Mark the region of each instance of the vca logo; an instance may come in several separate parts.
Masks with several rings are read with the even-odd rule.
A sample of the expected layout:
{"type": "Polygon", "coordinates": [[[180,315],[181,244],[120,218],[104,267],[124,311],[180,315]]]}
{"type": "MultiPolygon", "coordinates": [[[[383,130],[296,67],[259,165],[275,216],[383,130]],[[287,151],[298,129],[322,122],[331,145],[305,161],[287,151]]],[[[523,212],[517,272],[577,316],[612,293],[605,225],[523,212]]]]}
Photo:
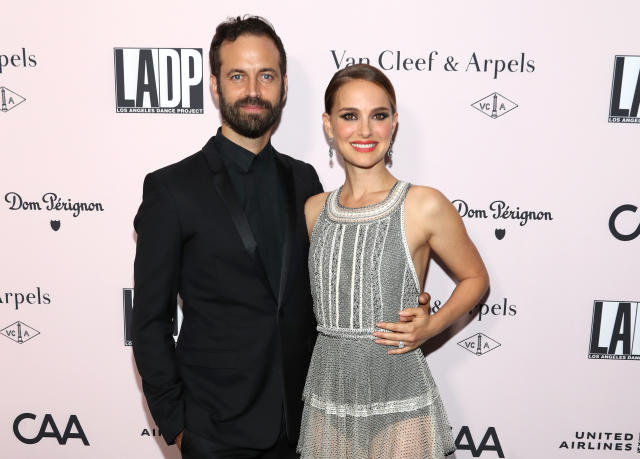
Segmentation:
{"type": "Polygon", "coordinates": [[[505,97],[495,92],[473,103],[474,104],[470,105],[491,118],[495,119],[513,110],[518,107],[518,105],[505,97]]]}
{"type": "Polygon", "coordinates": [[[114,48],[116,99],[116,108],[118,113],[165,113],[196,114],[203,113],[203,68],[202,49],[190,48],[114,48]]]}
{"type": "Polygon", "coordinates": [[[67,422],[64,432],[61,434],[51,414],[45,414],[38,432],[36,436],[30,438],[26,432],[33,431],[33,422],[35,421],[37,428],[37,416],[32,413],[22,413],[14,419],[13,428],[14,434],[22,443],[29,444],[33,444],[37,443],[44,438],[55,438],[60,445],[65,445],[69,439],[80,439],[85,446],[90,445],[86,435],[76,415],[71,415],[67,422]]]}
{"type": "Polygon", "coordinates": [[[25,98],[6,87],[2,86],[0,89],[0,112],[7,112],[20,104],[26,100],[25,98]]]}
{"type": "Polygon", "coordinates": [[[496,453],[499,458],[505,458],[505,456],[497,433],[495,427],[489,427],[482,438],[479,443],[475,442],[470,430],[469,426],[462,426],[462,427],[455,441],[455,445],[458,450],[468,450],[474,458],[479,457],[485,452],[492,451],[496,453]]]}

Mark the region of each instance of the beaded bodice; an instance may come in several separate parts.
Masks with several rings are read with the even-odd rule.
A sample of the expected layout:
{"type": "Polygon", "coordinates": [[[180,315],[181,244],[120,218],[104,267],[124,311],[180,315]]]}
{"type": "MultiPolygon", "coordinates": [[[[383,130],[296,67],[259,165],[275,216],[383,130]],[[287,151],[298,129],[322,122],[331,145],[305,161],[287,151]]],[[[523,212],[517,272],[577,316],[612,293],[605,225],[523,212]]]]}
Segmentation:
{"type": "Polygon", "coordinates": [[[397,321],[400,308],[417,306],[419,283],[411,258],[404,230],[404,200],[411,184],[398,180],[383,201],[366,207],[350,208],[342,206],[339,201],[341,188],[330,193],[314,227],[309,260],[309,267],[314,307],[319,331],[324,334],[341,336],[360,335],[370,336],[377,321],[397,321]]]}

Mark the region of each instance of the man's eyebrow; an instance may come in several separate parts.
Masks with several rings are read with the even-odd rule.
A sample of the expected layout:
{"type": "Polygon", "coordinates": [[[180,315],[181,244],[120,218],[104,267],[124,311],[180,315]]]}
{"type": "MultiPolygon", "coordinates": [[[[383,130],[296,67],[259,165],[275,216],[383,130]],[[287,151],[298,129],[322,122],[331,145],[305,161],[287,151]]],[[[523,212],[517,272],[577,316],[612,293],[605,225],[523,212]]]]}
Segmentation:
{"type": "Polygon", "coordinates": [[[226,74],[227,76],[232,74],[235,73],[247,73],[244,70],[240,69],[233,68],[226,72],[226,74]]]}

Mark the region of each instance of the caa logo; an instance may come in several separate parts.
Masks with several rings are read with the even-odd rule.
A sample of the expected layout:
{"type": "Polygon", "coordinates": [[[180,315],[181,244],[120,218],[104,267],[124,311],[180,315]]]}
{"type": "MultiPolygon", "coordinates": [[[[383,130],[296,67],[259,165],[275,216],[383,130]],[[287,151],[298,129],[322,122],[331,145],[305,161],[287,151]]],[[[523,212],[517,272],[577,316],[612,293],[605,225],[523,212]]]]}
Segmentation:
{"type": "Polygon", "coordinates": [[[638,314],[640,307],[640,302],[622,301],[595,301],[594,304],[590,346],[589,351],[589,359],[598,359],[640,360],[640,320],[638,320],[638,314]]]}
{"type": "Polygon", "coordinates": [[[197,114],[203,113],[203,66],[202,49],[196,48],[114,48],[116,99],[116,109],[118,113],[164,113],[197,114]]]}
{"type": "MultiPolygon", "coordinates": [[[[640,236],[640,221],[636,228],[632,232],[628,233],[624,233],[619,230],[619,226],[617,223],[618,218],[624,219],[624,217],[620,215],[626,212],[636,213],[638,209],[636,206],[629,204],[624,204],[615,209],[612,213],[609,220],[609,229],[613,236],[617,239],[623,241],[630,241],[640,236]]],[[[640,217],[640,214],[637,215],[640,217]]]]}
{"type": "Polygon", "coordinates": [[[498,458],[505,458],[505,456],[497,433],[495,427],[489,427],[476,447],[476,443],[474,440],[469,427],[463,425],[455,441],[456,448],[460,451],[465,450],[469,451],[474,458],[479,457],[485,452],[492,451],[496,453],[498,458]]]}
{"type": "MultiPolygon", "coordinates": [[[[130,288],[123,288],[123,303],[124,325],[124,346],[132,346],[132,319],[133,307],[134,289],[130,288]]],[[[176,343],[178,338],[183,316],[181,306],[180,308],[179,303],[176,307],[176,312],[174,318],[173,336],[176,343]]]]}
{"type": "Polygon", "coordinates": [[[640,56],[619,55],[615,56],[609,116],[609,122],[614,123],[640,123],[640,118],[638,114],[640,103],[640,56]]]}
{"type": "Polygon", "coordinates": [[[80,439],[85,446],[89,446],[89,442],[79,421],[76,415],[71,415],[68,420],[63,434],[61,434],[51,414],[45,414],[37,435],[32,438],[25,436],[22,432],[30,429],[26,420],[36,421],[36,415],[32,413],[22,413],[14,420],[13,427],[14,434],[22,443],[29,444],[33,444],[37,443],[43,438],[47,437],[56,439],[60,445],[65,445],[69,439],[80,439]]]}

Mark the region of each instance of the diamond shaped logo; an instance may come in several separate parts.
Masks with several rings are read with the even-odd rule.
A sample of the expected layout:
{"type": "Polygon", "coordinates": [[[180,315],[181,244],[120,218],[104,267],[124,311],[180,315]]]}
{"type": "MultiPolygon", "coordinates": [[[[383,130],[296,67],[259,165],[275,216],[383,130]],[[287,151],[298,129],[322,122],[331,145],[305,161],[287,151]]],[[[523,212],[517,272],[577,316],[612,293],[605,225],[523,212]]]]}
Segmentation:
{"type": "Polygon", "coordinates": [[[487,353],[495,349],[502,344],[494,340],[486,335],[482,333],[477,333],[457,343],[460,346],[464,349],[474,354],[479,356],[487,353]]]}
{"type": "Polygon", "coordinates": [[[0,89],[0,111],[5,112],[9,111],[26,100],[25,98],[7,88],[3,86],[0,89]]]}
{"type": "Polygon", "coordinates": [[[499,117],[518,107],[518,105],[505,97],[495,92],[479,100],[471,105],[473,107],[490,117],[494,119],[499,117]]]}
{"type": "Polygon", "coordinates": [[[22,322],[18,321],[0,330],[0,334],[12,340],[17,343],[21,344],[28,341],[36,336],[40,334],[40,332],[22,322]]]}

